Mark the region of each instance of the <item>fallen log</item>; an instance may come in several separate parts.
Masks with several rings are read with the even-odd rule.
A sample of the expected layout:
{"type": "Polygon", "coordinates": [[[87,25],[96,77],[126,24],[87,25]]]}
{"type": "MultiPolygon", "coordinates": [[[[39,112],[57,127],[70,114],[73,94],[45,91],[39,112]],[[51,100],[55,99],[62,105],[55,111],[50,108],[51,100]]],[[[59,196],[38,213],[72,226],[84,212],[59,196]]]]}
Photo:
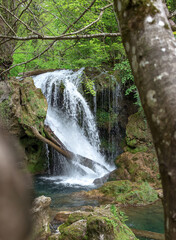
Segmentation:
{"type": "Polygon", "coordinates": [[[57,145],[63,149],[69,152],[65,146],[60,140],[54,133],[48,125],[46,126],[45,124],[44,129],[44,131],[47,137],[48,138],[57,145]]]}
{"type": "Polygon", "coordinates": [[[40,134],[36,128],[35,127],[31,127],[31,129],[33,133],[38,139],[54,148],[56,151],[60,153],[65,157],[70,160],[73,159],[74,155],[69,152],[66,151],[61,148],[61,147],[57,145],[53,142],[49,140],[40,134]]]}
{"type": "Polygon", "coordinates": [[[164,234],[152,232],[151,231],[139,230],[131,228],[130,228],[134,234],[138,237],[144,237],[157,240],[165,240],[164,234]]]}
{"type": "Polygon", "coordinates": [[[43,130],[45,130],[45,134],[50,138],[50,140],[45,137],[41,135],[35,127],[30,127],[32,131],[35,136],[36,137],[43,142],[47,144],[53,148],[58,152],[68,159],[69,160],[71,160],[75,158],[76,156],[79,160],[79,163],[89,168],[94,171],[96,165],[102,168],[106,171],[109,172],[107,168],[104,166],[88,158],[84,157],[80,155],[77,155],[70,151],[66,149],[66,147],[62,143],[54,134],[51,129],[52,135],[49,133],[49,129],[51,128],[48,127],[43,130]]]}

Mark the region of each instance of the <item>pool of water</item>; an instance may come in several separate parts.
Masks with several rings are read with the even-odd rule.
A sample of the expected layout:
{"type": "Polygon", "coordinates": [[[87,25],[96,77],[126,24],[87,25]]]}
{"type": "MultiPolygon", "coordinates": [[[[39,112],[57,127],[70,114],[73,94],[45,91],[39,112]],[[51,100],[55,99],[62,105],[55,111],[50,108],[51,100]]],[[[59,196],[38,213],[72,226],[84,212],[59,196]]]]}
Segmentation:
{"type": "MultiPolygon", "coordinates": [[[[122,210],[126,213],[127,217],[128,215],[128,220],[126,223],[129,227],[134,228],[141,230],[145,230],[160,233],[164,233],[164,220],[162,204],[159,200],[157,203],[143,207],[130,207],[122,210]]],[[[139,238],[142,240],[148,240],[148,238],[139,238]]]]}
{"type": "Polygon", "coordinates": [[[72,196],[71,194],[75,192],[79,192],[83,190],[88,191],[95,188],[95,186],[94,185],[86,186],[77,185],[65,184],[59,182],[59,179],[52,178],[40,177],[36,177],[34,180],[34,184],[35,194],[36,198],[38,196],[44,195],[50,197],[51,197],[52,201],[51,204],[51,208],[59,210],[68,210],[71,208],[73,209],[82,206],[90,205],[91,206],[95,206],[99,205],[97,200],[85,199],[78,197],[72,196]]]}
{"type": "MultiPolygon", "coordinates": [[[[52,201],[51,206],[53,210],[64,210],[77,209],[81,206],[98,206],[99,204],[97,200],[86,199],[73,196],[72,193],[77,192],[84,190],[84,191],[88,191],[95,188],[95,185],[86,186],[76,185],[64,184],[59,182],[59,179],[51,178],[40,177],[36,177],[34,180],[35,195],[38,196],[43,195],[51,197],[52,201]]],[[[164,223],[163,210],[161,202],[157,202],[157,203],[143,207],[132,207],[124,208],[123,210],[128,217],[128,221],[126,223],[129,227],[138,229],[161,233],[164,233],[164,223]]],[[[138,238],[141,240],[149,240],[151,239],[145,238],[138,238]]]]}

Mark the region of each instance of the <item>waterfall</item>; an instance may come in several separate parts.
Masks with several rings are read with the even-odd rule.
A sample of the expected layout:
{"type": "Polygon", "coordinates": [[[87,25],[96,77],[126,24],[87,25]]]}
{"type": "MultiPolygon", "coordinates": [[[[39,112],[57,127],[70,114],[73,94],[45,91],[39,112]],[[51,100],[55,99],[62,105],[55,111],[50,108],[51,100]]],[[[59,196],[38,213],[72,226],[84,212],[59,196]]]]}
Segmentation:
{"type": "MultiPolygon", "coordinates": [[[[103,155],[100,152],[100,141],[94,117],[90,109],[88,104],[82,94],[80,94],[83,69],[78,70],[80,71],[62,70],[46,73],[33,77],[34,81],[36,87],[41,89],[47,100],[48,104],[48,109],[45,124],[48,125],[65,146],[69,150],[84,157],[92,159],[95,163],[99,163],[104,166],[109,170],[113,170],[106,162],[103,155]]],[[[94,171],[81,163],[78,157],[70,162],[68,162],[66,158],[62,156],[54,150],[49,150],[52,152],[48,154],[48,147],[47,149],[47,156],[52,155],[52,161],[53,167],[52,174],[54,175],[53,179],[67,183],[88,185],[92,183],[95,178],[101,177],[108,172],[97,164],[94,171]]]]}

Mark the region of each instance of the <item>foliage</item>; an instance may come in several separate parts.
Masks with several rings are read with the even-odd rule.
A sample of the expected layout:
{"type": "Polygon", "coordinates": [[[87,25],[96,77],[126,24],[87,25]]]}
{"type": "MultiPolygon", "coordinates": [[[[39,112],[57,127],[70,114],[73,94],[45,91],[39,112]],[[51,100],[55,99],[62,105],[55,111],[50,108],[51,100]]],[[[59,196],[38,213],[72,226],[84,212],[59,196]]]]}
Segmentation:
{"type": "MultiPolygon", "coordinates": [[[[57,69],[62,68],[70,69],[91,66],[97,67],[105,64],[111,66],[124,57],[124,50],[121,39],[120,37],[112,39],[108,38],[104,39],[103,37],[98,39],[92,39],[86,40],[86,39],[56,42],[49,51],[37,59],[25,65],[19,66],[11,70],[11,75],[16,75],[20,72],[42,68],[43,69],[53,68],[57,69]]],[[[89,6],[92,1],[80,0],[72,1],[60,0],[62,1],[48,0],[42,1],[44,0],[34,1],[34,0],[30,6],[30,10],[33,14],[26,10],[21,19],[28,23],[29,27],[33,28],[42,35],[48,35],[52,36],[62,34],[67,28],[71,24],[76,20],[85,9],[89,6]]],[[[14,64],[27,61],[43,51],[44,51],[48,44],[47,40],[32,40],[17,44],[16,49],[13,56],[14,64]]],[[[80,32],[84,34],[91,34],[105,32],[118,32],[117,24],[113,8],[111,7],[105,10],[101,19],[85,31],[80,32]]],[[[110,3],[106,1],[97,0],[90,10],[74,25],[68,30],[67,34],[83,28],[97,19],[100,13],[100,8],[103,8],[110,3]]],[[[18,35],[24,36],[28,32],[21,23],[18,29],[18,35]]],[[[21,12],[24,7],[21,5],[21,12]]]]}
{"type": "Polygon", "coordinates": [[[86,76],[85,77],[84,84],[85,88],[84,92],[87,94],[89,94],[89,93],[94,96],[96,96],[96,93],[94,84],[94,80],[90,79],[86,76]]]}
{"type": "Polygon", "coordinates": [[[110,111],[108,112],[102,109],[98,109],[97,114],[97,122],[99,127],[110,128],[112,128],[116,122],[117,120],[117,113],[114,113],[112,109],[108,110],[110,111]]]}
{"type": "Polygon", "coordinates": [[[139,111],[143,112],[142,106],[139,95],[137,88],[134,82],[134,76],[133,76],[131,68],[128,60],[127,59],[119,63],[115,64],[114,70],[117,70],[122,83],[125,87],[125,95],[128,95],[133,94],[134,98],[136,99],[135,104],[139,107],[139,111]]]}

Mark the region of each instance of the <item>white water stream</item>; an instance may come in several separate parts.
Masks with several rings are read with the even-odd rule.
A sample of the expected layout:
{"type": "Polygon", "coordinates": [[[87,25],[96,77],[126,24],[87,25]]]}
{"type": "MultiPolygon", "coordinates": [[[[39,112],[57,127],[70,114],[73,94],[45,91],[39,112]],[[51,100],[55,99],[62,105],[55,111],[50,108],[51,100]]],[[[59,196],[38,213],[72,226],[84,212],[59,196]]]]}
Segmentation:
{"type": "MultiPolygon", "coordinates": [[[[95,120],[93,115],[85,99],[80,92],[83,69],[78,70],[80,71],[75,72],[71,70],[62,70],[46,73],[33,77],[36,87],[41,89],[47,100],[48,104],[48,109],[45,124],[50,126],[52,130],[65,146],[69,150],[84,157],[92,159],[95,163],[99,163],[104,166],[109,170],[113,168],[106,163],[104,157],[100,152],[100,142],[95,120]]],[[[57,183],[64,183],[84,185],[88,185],[92,184],[94,179],[101,177],[107,173],[107,171],[101,167],[95,164],[95,168],[94,171],[78,162],[79,158],[74,159],[71,164],[63,157],[59,154],[55,152],[52,157],[55,158],[55,164],[60,165],[56,167],[55,176],[49,177],[57,183]],[[62,171],[59,170],[62,165],[62,171]]]]}

